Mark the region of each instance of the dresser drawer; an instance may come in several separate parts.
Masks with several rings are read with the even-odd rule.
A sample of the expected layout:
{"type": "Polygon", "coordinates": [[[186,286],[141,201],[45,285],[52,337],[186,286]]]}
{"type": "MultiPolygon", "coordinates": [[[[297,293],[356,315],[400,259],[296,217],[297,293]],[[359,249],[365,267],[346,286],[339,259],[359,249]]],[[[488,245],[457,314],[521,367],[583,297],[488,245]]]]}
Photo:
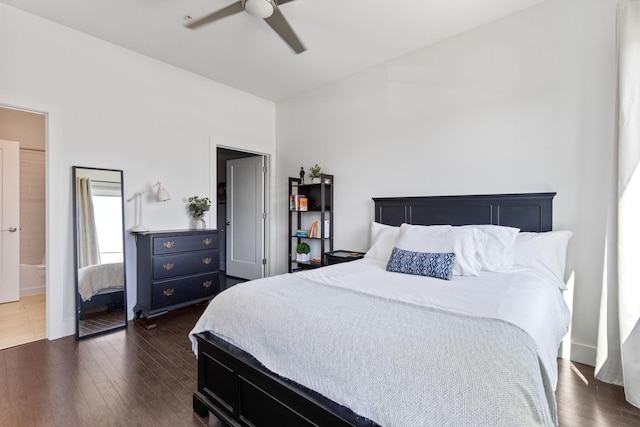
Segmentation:
{"type": "Polygon", "coordinates": [[[214,273],[210,273],[154,283],[152,293],[152,310],[184,303],[189,301],[207,297],[209,296],[213,297],[219,290],[219,275],[217,271],[214,273]]]}
{"type": "Polygon", "coordinates": [[[153,280],[165,279],[188,274],[194,274],[204,272],[218,271],[219,262],[219,254],[217,250],[211,250],[207,251],[200,251],[161,256],[157,256],[153,258],[153,280]]]}
{"type": "Polygon", "coordinates": [[[153,238],[153,252],[155,255],[162,254],[166,254],[197,250],[214,249],[218,247],[217,237],[217,233],[204,234],[162,237],[157,237],[153,238]]]}

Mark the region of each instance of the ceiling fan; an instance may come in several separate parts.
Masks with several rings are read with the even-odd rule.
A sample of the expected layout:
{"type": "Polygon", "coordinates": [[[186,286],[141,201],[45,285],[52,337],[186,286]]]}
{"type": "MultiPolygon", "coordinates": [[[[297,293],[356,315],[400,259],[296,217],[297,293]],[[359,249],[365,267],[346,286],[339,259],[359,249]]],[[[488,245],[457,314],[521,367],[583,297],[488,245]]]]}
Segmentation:
{"type": "Polygon", "coordinates": [[[278,6],[294,0],[240,0],[217,11],[197,19],[192,19],[184,25],[188,28],[194,29],[231,15],[245,11],[253,16],[264,19],[271,28],[298,54],[306,50],[304,46],[301,42],[280,11],[278,6]]]}

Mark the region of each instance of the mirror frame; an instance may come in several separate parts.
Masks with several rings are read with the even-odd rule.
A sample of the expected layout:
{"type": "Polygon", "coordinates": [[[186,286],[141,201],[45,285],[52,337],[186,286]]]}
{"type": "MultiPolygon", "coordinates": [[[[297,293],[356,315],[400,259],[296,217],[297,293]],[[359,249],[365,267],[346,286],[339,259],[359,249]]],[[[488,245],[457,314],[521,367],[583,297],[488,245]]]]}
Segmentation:
{"type": "Polygon", "coordinates": [[[73,220],[74,252],[74,257],[75,297],[76,302],[75,307],[76,329],[75,335],[78,340],[97,336],[127,328],[128,322],[127,288],[126,269],[126,248],[125,239],[126,233],[124,219],[124,191],[123,170],[90,167],[72,166],[72,198],[73,220]],[[79,231],[77,197],[77,170],[92,170],[118,173],[120,178],[120,187],[121,205],[120,212],[122,220],[122,230],[123,274],[123,315],[124,317],[122,325],[110,327],[100,331],[83,335],[80,335],[80,319],[82,299],[79,292],[78,285],[79,280],[78,243],[79,231]]]}

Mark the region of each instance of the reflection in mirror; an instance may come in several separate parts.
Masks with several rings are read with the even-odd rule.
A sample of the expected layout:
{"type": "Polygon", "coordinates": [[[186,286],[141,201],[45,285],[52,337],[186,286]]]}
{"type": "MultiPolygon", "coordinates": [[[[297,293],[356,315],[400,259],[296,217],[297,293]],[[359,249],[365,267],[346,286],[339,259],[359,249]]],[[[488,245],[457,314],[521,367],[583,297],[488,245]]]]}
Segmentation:
{"type": "Polygon", "coordinates": [[[76,285],[76,313],[77,317],[76,336],[79,339],[123,328],[127,326],[123,214],[123,171],[81,167],[73,166],[73,189],[76,285]]]}

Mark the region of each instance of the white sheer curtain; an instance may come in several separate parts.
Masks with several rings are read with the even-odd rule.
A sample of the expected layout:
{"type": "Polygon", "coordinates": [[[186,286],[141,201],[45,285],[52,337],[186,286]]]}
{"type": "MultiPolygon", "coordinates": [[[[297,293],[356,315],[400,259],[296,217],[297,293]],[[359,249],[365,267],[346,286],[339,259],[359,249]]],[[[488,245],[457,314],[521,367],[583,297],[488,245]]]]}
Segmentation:
{"type": "Polygon", "coordinates": [[[617,274],[610,274],[603,286],[596,366],[596,378],[624,386],[626,398],[631,404],[640,407],[640,167],[640,0],[621,0],[618,9],[618,160],[617,234],[617,247],[608,255],[615,257],[617,252],[617,274]]]}
{"type": "Polygon", "coordinates": [[[77,178],[76,187],[76,191],[78,223],[78,268],[101,263],[96,227],[91,186],[91,182],[89,178],[77,178]]]}

